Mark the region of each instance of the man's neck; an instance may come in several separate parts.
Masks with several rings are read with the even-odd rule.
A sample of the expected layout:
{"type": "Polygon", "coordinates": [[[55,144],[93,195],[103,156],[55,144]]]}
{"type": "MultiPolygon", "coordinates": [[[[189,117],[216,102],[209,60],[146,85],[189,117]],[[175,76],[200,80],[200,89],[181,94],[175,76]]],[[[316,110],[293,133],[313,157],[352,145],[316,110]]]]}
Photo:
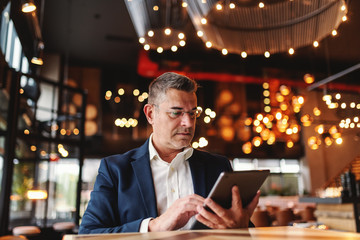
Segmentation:
{"type": "Polygon", "coordinates": [[[164,151],[158,148],[154,145],[155,148],[159,155],[162,160],[167,162],[169,163],[173,162],[172,161],[177,155],[179,153],[182,151],[183,151],[183,149],[179,150],[174,150],[170,149],[166,151],[164,151]]]}

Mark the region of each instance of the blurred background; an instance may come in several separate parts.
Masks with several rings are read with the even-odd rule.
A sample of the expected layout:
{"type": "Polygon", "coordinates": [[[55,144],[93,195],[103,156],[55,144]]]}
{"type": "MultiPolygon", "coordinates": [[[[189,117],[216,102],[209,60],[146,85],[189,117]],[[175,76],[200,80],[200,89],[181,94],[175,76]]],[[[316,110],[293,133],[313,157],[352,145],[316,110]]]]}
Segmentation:
{"type": "MultiPolygon", "coordinates": [[[[63,0],[6,1],[1,1],[0,137],[1,235],[9,233],[19,226],[38,226],[43,234],[53,234],[55,223],[74,223],[57,232],[59,236],[66,230],[75,231],[89,200],[101,158],[113,154],[123,153],[143,143],[152,132],[141,110],[147,100],[148,83],[167,70],[184,74],[199,82],[198,102],[203,111],[197,122],[197,128],[192,147],[228,156],[235,170],[260,169],[271,169],[271,175],[263,186],[259,209],[292,209],[293,217],[290,221],[301,220],[301,213],[308,208],[315,209],[316,201],[310,197],[343,198],[345,188],[357,199],[356,187],[351,193],[350,183],[345,186],[345,177],[360,189],[359,151],[360,127],[359,41],[360,2],[339,0],[288,0],[266,1],[234,0],[166,0],[102,0],[63,0]]],[[[350,232],[359,230],[358,218],[352,217],[350,232]]],[[[271,224],[279,224],[273,213],[271,224]]]]}

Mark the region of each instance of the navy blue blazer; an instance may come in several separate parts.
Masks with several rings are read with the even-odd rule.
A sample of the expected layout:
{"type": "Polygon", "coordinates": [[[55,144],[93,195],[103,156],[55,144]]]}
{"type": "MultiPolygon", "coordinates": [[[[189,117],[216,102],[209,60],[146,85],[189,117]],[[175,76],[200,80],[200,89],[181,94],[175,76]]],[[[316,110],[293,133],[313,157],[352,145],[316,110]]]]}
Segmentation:
{"type": "MultiPolygon", "coordinates": [[[[137,232],[138,232],[141,222],[146,218],[158,216],[155,192],[149,158],[149,153],[148,149],[149,139],[140,147],[129,151],[123,154],[115,155],[102,159],[98,173],[88,206],[83,216],[79,231],[80,234],[93,233],[137,232]]],[[[194,150],[193,155],[189,158],[189,162],[194,188],[194,193],[204,197],[207,196],[219,175],[222,171],[232,171],[231,165],[228,159],[222,156],[208,153],[203,151],[194,150]]]]}

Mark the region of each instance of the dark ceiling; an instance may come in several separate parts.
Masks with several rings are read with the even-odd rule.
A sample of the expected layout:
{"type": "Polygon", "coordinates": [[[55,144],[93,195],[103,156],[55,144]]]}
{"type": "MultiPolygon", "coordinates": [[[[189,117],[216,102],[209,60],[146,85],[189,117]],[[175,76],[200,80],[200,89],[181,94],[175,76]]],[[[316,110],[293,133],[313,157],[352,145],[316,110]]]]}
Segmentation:
{"type": "MultiPolygon", "coordinates": [[[[123,0],[66,0],[62,1],[46,0],[44,4],[43,36],[45,43],[45,50],[48,52],[61,54],[70,65],[91,66],[115,66],[136,67],[138,59],[138,54],[142,47],[138,42],[138,38],[123,0]]],[[[320,41],[320,47],[316,48],[311,46],[297,49],[295,55],[290,56],[286,53],[272,55],[268,60],[262,56],[249,57],[243,60],[240,56],[230,54],[223,57],[219,51],[206,49],[201,41],[196,38],[188,40],[186,46],[176,53],[166,52],[162,54],[154,53],[149,54],[155,61],[172,60],[188,64],[203,71],[234,72],[249,75],[263,74],[264,69],[281,69],[287,71],[296,71],[301,73],[309,71],[319,72],[321,77],[325,77],[352,66],[360,62],[360,13],[360,1],[348,1],[348,21],[341,24],[338,30],[338,35],[334,37],[330,36],[320,41]]],[[[195,31],[189,21],[186,31],[190,31],[195,37],[195,31]]]]}

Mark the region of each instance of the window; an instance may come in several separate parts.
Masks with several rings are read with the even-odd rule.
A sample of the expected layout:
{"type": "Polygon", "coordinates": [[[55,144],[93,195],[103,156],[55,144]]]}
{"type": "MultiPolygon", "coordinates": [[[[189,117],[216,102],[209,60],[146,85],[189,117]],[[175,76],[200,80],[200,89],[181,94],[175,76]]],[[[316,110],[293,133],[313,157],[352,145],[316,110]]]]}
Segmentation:
{"type": "Polygon", "coordinates": [[[49,189],[47,203],[44,199],[36,202],[36,208],[35,219],[40,222],[44,220],[46,213],[47,225],[59,221],[72,221],[75,213],[76,203],[76,197],[79,168],[79,163],[78,159],[67,159],[57,158],[52,161],[42,161],[39,165],[38,188],[44,190],[49,189]]]}
{"type": "Polygon", "coordinates": [[[300,164],[299,160],[295,159],[242,159],[236,158],[232,161],[233,165],[233,169],[238,171],[243,170],[269,169],[271,173],[261,188],[262,195],[301,195],[304,191],[300,176],[301,171],[300,164]]]}
{"type": "Polygon", "coordinates": [[[1,25],[0,40],[0,44],[2,52],[5,53],[6,49],[7,38],[8,34],[8,27],[10,19],[10,4],[8,4],[6,8],[3,11],[1,17],[1,25]]]}
{"type": "MultiPolygon", "coordinates": [[[[3,164],[4,160],[2,156],[3,153],[1,153],[1,149],[3,149],[4,148],[3,143],[3,137],[0,137],[0,182],[2,182],[2,176],[3,168],[3,164]]],[[[1,191],[1,184],[0,186],[0,193],[1,191]]]]}
{"type": "Polygon", "coordinates": [[[22,46],[13,22],[10,18],[10,2],[3,11],[1,17],[0,42],[1,50],[5,56],[5,59],[9,66],[19,71],[21,70],[24,73],[28,73],[29,69],[29,64],[28,59],[24,56],[22,46]]]}
{"type": "Polygon", "coordinates": [[[83,169],[82,176],[82,184],[83,182],[81,196],[80,212],[80,216],[84,216],[83,215],[86,209],[87,205],[90,200],[90,194],[93,189],[96,177],[98,173],[98,169],[100,164],[101,159],[84,159],[83,169]]]}

